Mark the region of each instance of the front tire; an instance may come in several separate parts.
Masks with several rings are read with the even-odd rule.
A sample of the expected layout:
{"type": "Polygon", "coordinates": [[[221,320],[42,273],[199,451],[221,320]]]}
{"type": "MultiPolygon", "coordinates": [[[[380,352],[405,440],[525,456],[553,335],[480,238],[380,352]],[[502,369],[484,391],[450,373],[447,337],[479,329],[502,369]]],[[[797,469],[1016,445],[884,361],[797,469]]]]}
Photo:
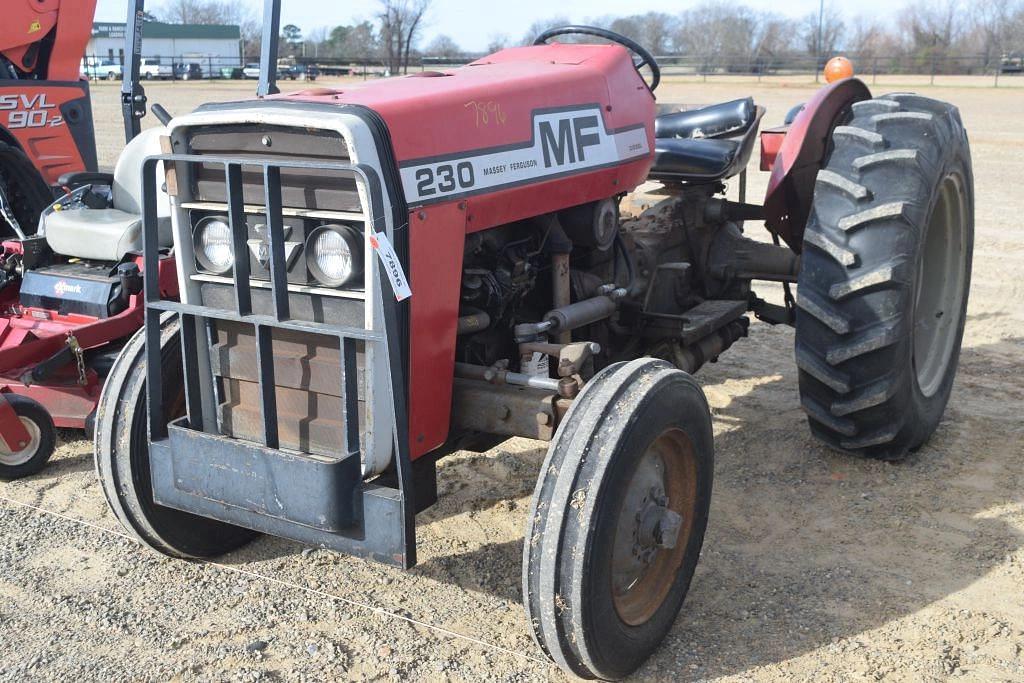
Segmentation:
{"type": "Polygon", "coordinates": [[[834,129],[832,155],[817,179],[811,215],[806,230],[798,286],[796,350],[801,400],[813,433],[831,447],[895,461],[923,444],[936,429],[949,397],[957,367],[970,283],[974,208],[973,180],[968,140],[957,109],[946,103],[911,94],[895,94],[854,104],[849,122],[834,129]]]}
{"type": "Polygon", "coordinates": [[[56,430],[51,416],[43,406],[35,400],[25,396],[14,394],[7,394],[0,399],[8,401],[29,435],[29,441],[24,447],[10,446],[0,439],[0,480],[14,480],[35,474],[42,470],[54,452],[56,441],[56,430]]]}
{"type": "Polygon", "coordinates": [[[683,604],[698,560],[707,523],[713,475],[713,442],[710,413],[702,391],[694,379],[663,361],[645,358],[608,366],[588,383],[564,418],[549,449],[533,497],[524,545],[523,590],[526,611],[538,644],[562,669],[584,678],[621,679],[636,670],[665,638],[683,604]]]}
{"type": "MultiPolygon", "coordinates": [[[[214,557],[231,551],[247,543],[259,534],[253,531],[158,505],[153,499],[149,460],[145,387],[146,370],[144,328],[132,337],[118,356],[105,382],[96,413],[95,462],[97,474],[109,507],[124,527],[150,548],[170,556],[189,559],[214,557]]],[[[167,315],[162,321],[161,340],[164,398],[170,416],[180,416],[184,411],[184,401],[179,324],[174,316],[167,315]]]]}

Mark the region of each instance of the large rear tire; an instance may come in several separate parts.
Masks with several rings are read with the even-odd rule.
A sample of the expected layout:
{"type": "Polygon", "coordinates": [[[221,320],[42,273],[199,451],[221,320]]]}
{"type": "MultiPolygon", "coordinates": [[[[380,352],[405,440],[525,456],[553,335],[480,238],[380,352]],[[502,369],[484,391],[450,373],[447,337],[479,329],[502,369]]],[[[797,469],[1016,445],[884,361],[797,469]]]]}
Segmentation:
{"type": "Polygon", "coordinates": [[[948,400],[958,364],[970,281],[973,241],[974,191],[968,139],[956,107],[917,95],[895,94],[854,104],[849,122],[834,129],[831,158],[817,178],[811,215],[806,230],[798,286],[796,350],[801,400],[813,433],[831,447],[895,461],[923,444],[936,429],[948,400]]]}
{"type": "MultiPolygon", "coordinates": [[[[146,545],[166,555],[189,559],[215,557],[240,547],[257,536],[256,532],[158,505],[153,499],[149,460],[145,390],[146,371],[144,329],[131,338],[114,363],[106,380],[96,412],[95,463],[98,476],[109,507],[124,527],[146,545]]],[[[169,415],[181,415],[184,411],[183,385],[179,326],[176,317],[166,315],[162,322],[161,341],[164,399],[169,415]]]]}
{"type": "Polygon", "coordinates": [[[523,590],[526,612],[539,644],[562,669],[584,678],[621,679],[636,670],[665,638],[683,604],[698,560],[707,523],[713,475],[713,441],[710,414],[703,392],[692,377],[660,360],[645,358],[609,366],[588,383],[560,424],[547,455],[533,497],[524,544],[523,590]]]}

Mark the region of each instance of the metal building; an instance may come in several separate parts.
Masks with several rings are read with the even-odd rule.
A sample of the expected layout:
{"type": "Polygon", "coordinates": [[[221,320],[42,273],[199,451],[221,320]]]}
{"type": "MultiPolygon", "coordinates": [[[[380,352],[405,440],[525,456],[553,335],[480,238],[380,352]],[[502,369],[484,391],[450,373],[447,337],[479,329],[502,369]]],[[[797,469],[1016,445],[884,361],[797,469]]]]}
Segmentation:
{"type": "MultiPolygon", "coordinates": [[[[242,66],[242,46],[240,28],[235,25],[205,25],[146,22],[143,26],[142,57],[157,60],[162,64],[199,63],[208,73],[216,69],[242,66]]],[[[97,22],[93,24],[92,36],[85,51],[88,62],[109,60],[119,64],[124,64],[125,23],[121,22],[97,22]]]]}

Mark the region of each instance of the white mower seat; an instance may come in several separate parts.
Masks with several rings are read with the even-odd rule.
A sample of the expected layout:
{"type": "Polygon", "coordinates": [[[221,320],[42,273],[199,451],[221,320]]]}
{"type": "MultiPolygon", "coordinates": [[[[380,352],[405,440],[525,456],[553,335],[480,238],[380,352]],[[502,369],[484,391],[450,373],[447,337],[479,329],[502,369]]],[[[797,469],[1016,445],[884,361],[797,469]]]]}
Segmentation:
{"type": "MultiPolygon", "coordinates": [[[[166,134],[166,128],[159,127],[143,131],[126,146],[118,158],[113,175],[111,208],[96,209],[85,207],[56,211],[44,217],[42,225],[48,245],[56,254],[90,260],[107,261],[120,261],[127,253],[142,250],[141,208],[142,202],[142,165],[146,157],[161,153],[159,137],[166,134]]],[[[157,210],[160,247],[172,246],[169,198],[163,188],[164,183],[162,165],[157,166],[157,210]]]]}

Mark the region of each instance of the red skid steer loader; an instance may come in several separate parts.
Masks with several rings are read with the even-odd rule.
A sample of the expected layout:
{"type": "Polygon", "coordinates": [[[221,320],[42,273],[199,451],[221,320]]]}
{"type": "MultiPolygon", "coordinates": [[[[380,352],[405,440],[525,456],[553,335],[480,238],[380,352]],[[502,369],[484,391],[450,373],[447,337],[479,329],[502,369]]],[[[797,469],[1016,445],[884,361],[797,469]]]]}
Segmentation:
{"type": "Polygon", "coordinates": [[[968,140],[955,107],[908,93],[875,98],[857,78],[835,80],[804,105],[786,131],[767,131],[762,160],[772,174],[763,206],[725,199],[725,182],[742,174],[753,151],[763,110],[749,98],[689,111],[656,105],[659,65],[640,44],[607,30],[573,25],[545,32],[534,46],[502,50],[462,68],[280,95],[274,84],[280,2],[268,0],[258,98],[207,105],[169,121],[164,153],[145,160],[143,200],[145,327],[122,351],[108,377],[96,417],[96,464],[108,503],[126,528],[154,550],[182,558],[217,556],[265,532],[407,568],[416,563],[415,514],[435,502],[437,458],[460,448],[484,449],[512,435],[549,441],[524,530],[523,591],[526,615],[540,648],[567,672],[586,678],[622,679],[643,664],[671,627],[690,587],[708,521],[713,469],[712,417],[693,372],[747,334],[750,313],[767,323],[794,325],[801,400],[814,434],[836,449],[895,460],[929,439],[949,398],[963,330],[973,235],[973,190],[968,140]],[[163,297],[155,269],[161,253],[156,164],[164,164],[181,301],[163,297]],[[662,184],[661,201],[633,219],[619,216],[620,200],[649,178],[662,184]],[[770,305],[751,286],[756,280],[798,285],[797,299],[770,305]],[[749,239],[742,227],[763,222],[778,244],[749,239]],[[601,37],[602,44],[558,43],[568,34],[601,37]]]}

